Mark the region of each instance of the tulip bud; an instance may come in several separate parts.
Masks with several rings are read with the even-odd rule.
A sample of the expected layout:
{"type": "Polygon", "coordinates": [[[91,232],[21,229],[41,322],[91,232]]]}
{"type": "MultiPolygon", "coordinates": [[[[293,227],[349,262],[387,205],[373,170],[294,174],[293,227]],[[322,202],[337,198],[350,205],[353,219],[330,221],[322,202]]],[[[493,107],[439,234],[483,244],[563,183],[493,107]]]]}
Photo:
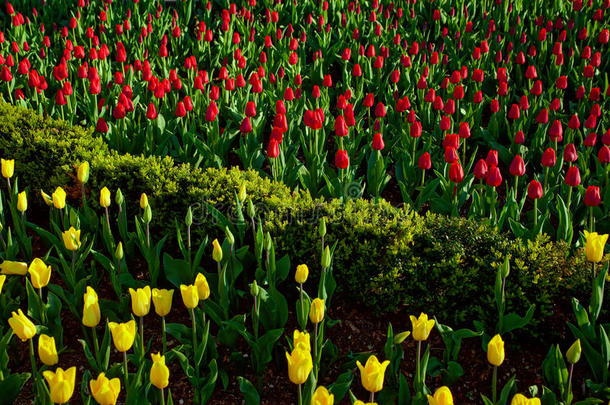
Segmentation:
{"type": "Polygon", "coordinates": [[[144,193],[142,193],[140,199],[140,205],[141,209],[145,209],[149,204],[147,195],[144,193]]]}
{"type": "Polygon", "coordinates": [[[510,263],[508,259],[505,259],[505,260],[501,266],[501,277],[505,279],[509,276],[510,272],[510,263]]]}
{"type": "Polygon", "coordinates": [[[150,371],[150,380],[153,385],[159,389],[162,389],[167,387],[169,383],[169,370],[165,363],[165,356],[163,356],[159,353],[151,353],[151,357],[153,361],[153,364],[150,371]]]}
{"type": "Polygon", "coordinates": [[[330,254],[330,250],[328,246],[325,246],[325,248],[322,254],[321,263],[322,269],[325,270],[329,268],[331,259],[330,254]]]}
{"type": "Polygon", "coordinates": [[[240,187],[238,197],[240,202],[243,203],[245,200],[247,196],[246,184],[245,183],[241,183],[243,184],[240,187]]]}
{"type": "Polygon", "coordinates": [[[124,201],[124,197],[120,188],[118,188],[115,196],[115,200],[116,204],[120,207],[123,203],[124,201]]]}
{"type": "Polygon", "coordinates": [[[252,199],[248,200],[248,216],[252,219],[254,219],[255,215],[255,208],[252,199]]]}
{"type": "Polygon", "coordinates": [[[90,173],[90,168],[89,163],[85,161],[85,162],[81,163],[77,171],[77,177],[79,181],[83,184],[87,183],[90,173]]]}
{"type": "Polygon", "coordinates": [[[51,266],[47,266],[41,259],[35,258],[30,265],[28,269],[31,278],[31,282],[34,288],[39,289],[44,287],[48,285],[50,279],[51,273],[51,266]]]}
{"type": "Polygon", "coordinates": [[[14,172],[14,160],[10,160],[0,159],[2,176],[7,179],[11,178],[13,176],[14,172]]]}
{"type": "Polygon", "coordinates": [[[409,331],[404,331],[394,336],[393,343],[396,345],[400,344],[412,333],[409,331]]]}
{"type": "Polygon", "coordinates": [[[124,254],[122,242],[119,241],[115,250],[114,255],[115,259],[120,260],[122,260],[124,256],[124,254]]]}
{"type": "Polygon", "coordinates": [[[18,313],[12,312],[12,317],[8,319],[9,326],[12,328],[14,334],[18,336],[24,342],[30,339],[36,335],[36,327],[32,321],[24,315],[21,309],[18,309],[18,313]]]}
{"type": "Polygon", "coordinates": [[[580,359],[582,350],[581,347],[580,339],[577,339],[570,347],[567,352],[566,356],[568,363],[573,364],[577,363],[580,359]]]}
{"type": "Polygon", "coordinates": [[[312,323],[317,324],[321,322],[324,318],[325,306],[324,300],[319,298],[315,298],[311,303],[309,315],[309,318],[312,323]]]}
{"type": "Polygon", "coordinates": [[[152,219],[152,211],[150,205],[146,205],[142,219],[143,219],[146,224],[150,223],[152,219]]]}
{"type": "Polygon", "coordinates": [[[217,239],[214,239],[213,244],[213,249],[212,256],[213,260],[219,263],[222,261],[223,256],[223,252],[221,247],[217,239]]]}
{"type": "Polygon", "coordinates": [[[255,280],[249,285],[250,287],[250,293],[255,299],[260,293],[260,289],[257,284],[256,280],[255,280]]]}
{"type": "Polygon", "coordinates": [[[155,288],[152,291],[152,300],[154,307],[155,311],[159,316],[163,317],[168,315],[171,309],[174,290],[159,289],[155,288]]]}
{"type": "Polygon", "coordinates": [[[226,226],[225,229],[225,235],[229,245],[233,246],[235,242],[235,240],[234,236],[230,230],[228,226],[226,226]]]}
{"type": "Polygon", "coordinates": [[[488,344],[487,357],[489,363],[495,366],[500,366],[504,361],[505,357],[504,342],[499,334],[497,334],[490,340],[488,344]]]}
{"type": "Polygon", "coordinates": [[[135,291],[133,288],[129,288],[129,293],[131,297],[131,301],[132,311],[136,316],[142,317],[148,314],[150,310],[151,298],[151,290],[149,286],[145,286],[144,288],[139,288],[135,291]]]}
{"type": "Polygon", "coordinates": [[[321,238],[324,238],[326,234],[327,231],[326,226],[326,221],[324,217],[322,217],[319,224],[318,233],[321,238]]]}

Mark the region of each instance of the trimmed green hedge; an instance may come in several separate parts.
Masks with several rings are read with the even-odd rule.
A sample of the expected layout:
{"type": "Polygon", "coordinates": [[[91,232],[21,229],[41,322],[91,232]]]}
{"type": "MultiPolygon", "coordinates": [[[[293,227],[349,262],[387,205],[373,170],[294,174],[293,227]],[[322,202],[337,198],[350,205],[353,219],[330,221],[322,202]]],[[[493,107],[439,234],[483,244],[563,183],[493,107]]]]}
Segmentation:
{"type": "MultiPolygon", "coordinates": [[[[199,169],[176,163],[170,158],[121,155],[109,150],[106,144],[90,130],[69,126],[62,122],[43,118],[31,111],[0,103],[0,156],[16,160],[15,170],[21,185],[29,187],[32,206],[43,202],[37,195],[41,189],[49,193],[57,186],[65,186],[72,198],[79,198],[80,187],[75,181],[75,168],[84,160],[91,164],[91,176],[87,186],[93,200],[98,201],[98,190],[106,185],[113,193],[119,186],[129,202],[128,209],[132,215],[136,213],[140,193],[146,192],[153,208],[153,221],[161,232],[172,230],[175,218],[183,219],[188,206],[205,201],[227,214],[234,206],[234,194],[245,181],[248,195],[262,215],[264,228],[271,233],[280,252],[289,254],[293,263],[306,262],[314,272],[319,269],[320,242],[317,234],[318,218],[327,217],[327,243],[338,242],[335,258],[335,277],[344,293],[388,312],[402,308],[411,313],[423,310],[436,315],[445,322],[471,324],[472,319],[492,320],[495,314],[491,289],[497,266],[508,256],[511,260],[511,270],[507,291],[511,306],[521,312],[531,303],[537,303],[537,320],[557,312],[556,301],[588,290],[589,271],[581,253],[562,243],[553,243],[543,234],[534,241],[514,240],[478,222],[429,214],[423,217],[405,208],[396,208],[385,202],[376,203],[360,199],[346,202],[313,200],[306,191],[292,192],[284,185],[262,178],[254,172],[235,169],[199,169]]],[[[221,236],[211,216],[195,211],[199,223],[193,230],[200,235],[221,236]]]]}

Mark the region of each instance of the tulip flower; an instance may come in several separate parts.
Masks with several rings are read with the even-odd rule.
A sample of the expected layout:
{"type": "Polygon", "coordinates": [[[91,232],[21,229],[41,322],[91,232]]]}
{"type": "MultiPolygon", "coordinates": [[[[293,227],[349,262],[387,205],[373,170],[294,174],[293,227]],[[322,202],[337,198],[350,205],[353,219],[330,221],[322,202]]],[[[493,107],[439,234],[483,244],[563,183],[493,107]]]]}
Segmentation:
{"type": "Polygon", "coordinates": [[[423,341],[427,340],[430,333],[435,324],[435,320],[431,319],[429,320],[427,314],[421,313],[418,319],[412,315],[410,317],[413,329],[413,333],[412,335],[416,341],[423,341]]]}
{"type": "Polygon", "coordinates": [[[377,405],[377,403],[371,402],[364,403],[364,402],[360,400],[356,400],[353,405],[377,405]]]}
{"type": "Polygon", "coordinates": [[[580,359],[582,351],[581,346],[580,339],[577,339],[570,347],[566,353],[566,358],[569,364],[573,365],[573,364],[577,363],[580,359]]]}
{"type": "Polygon", "coordinates": [[[27,199],[27,195],[25,191],[23,191],[18,194],[17,206],[17,210],[23,214],[27,210],[28,204],[27,199]]]}
{"type": "Polygon", "coordinates": [[[102,371],[96,380],[92,379],[89,382],[90,391],[95,400],[101,405],[115,405],[120,394],[121,384],[119,378],[108,379],[102,371]]]}
{"type": "Polygon", "coordinates": [[[72,367],[64,371],[62,368],[57,368],[55,372],[49,370],[43,371],[43,376],[48,383],[51,401],[56,404],[64,404],[69,401],[73,394],[75,383],[76,371],[76,367],[72,367]]]}
{"type": "Polygon", "coordinates": [[[84,304],[83,305],[83,314],[82,321],[83,325],[91,328],[95,328],[99,324],[101,317],[100,309],[97,294],[93,288],[87,285],[86,291],[83,297],[84,304]]]}
{"type": "Polygon", "coordinates": [[[62,187],[57,187],[55,191],[52,194],[52,198],[54,207],[57,209],[61,209],[65,208],[66,202],[66,194],[62,187]]]}
{"type": "MultiPolygon", "coordinates": [[[[14,172],[14,160],[10,160],[0,159],[2,176],[8,180],[13,176],[14,172]]],[[[9,184],[10,186],[10,181],[9,184]]]]}
{"type": "Polygon", "coordinates": [[[453,405],[454,403],[452,394],[450,390],[447,386],[442,386],[435,391],[434,396],[427,395],[429,405],[453,405]]]}
{"type": "Polygon", "coordinates": [[[164,392],[164,388],[168,387],[169,381],[169,370],[165,363],[165,356],[158,353],[151,353],[151,357],[153,361],[153,364],[150,371],[150,378],[151,384],[158,388],[161,393],[161,403],[165,404],[164,392]]]}
{"type": "Polygon", "coordinates": [[[596,232],[589,232],[585,230],[584,233],[586,242],[585,245],[585,254],[588,261],[594,264],[598,263],[602,260],[604,252],[604,248],[606,243],[608,239],[608,234],[599,234],[596,232]]]}
{"type": "Polygon", "coordinates": [[[305,283],[308,277],[309,273],[309,272],[308,268],[306,264],[300,264],[302,265],[298,265],[295,274],[295,281],[300,284],[301,284],[305,283]]]}
{"type": "Polygon", "coordinates": [[[90,173],[90,168],[89,163],[85,161],[85,162],[81,163],[77,171],[77,177],[80,183],[84,184],[88,181],[90,173]]]}
{"type": "Polygon", "coordinates": [[[45,334],[40,334],[38,341],[38,352],[40,360],[47,366],[52,366],[58,363],[58,355],[56,347],[55,339],[45,334]]]}
{"type": "Polygon", "coordinates": [[[144,193],[142,193],[140,199],[140,208],[144,210],[149,204],[149,202],[146,194],[144,193]]]}
{"type": "Polygon", "coordinates": [[[299,399],[298,403],[302,405],[302,397],[301,386],[306,382],[313,367],[312,356],[310,352],[300,347],[295,347],[291,353],[286,352],[286,357],[288,365],[288,372],[290,381],[299,386],[299,399]]]}
{"type": "Polygon", "coordinates": [[[180,288],[182,298],[184,304],[187,309],[193,309],[198,305],[199,299],[197,286],[193,285],[181,285],[180,288]]]}
{"type": "Polygon", "coordinates": [[[541,403],[540,399],[538,398],[533,398],[529,399],[523,395],[518,393],[513,398],[511,402],[511,405],[540,405],[541,403]]]}
{"type": "Polygon", "coordinates": [[[1,274],[6,275],[24,275],[28,272],[28,267],[27,263],[21,262],[12,261],[4,260],[0,266],[1,274]]]}
{"type": "Polygon", "coordinates": [[[316,298],[312,301],[310,309],[309,316],[311,322],[317,325],[323,320],[324,316],[324,299],[316,298]]]}
{"type": "Polygon", "coordinates": [[[136,323],[133,319],[125,323],[110,322],[109,326],[112,336],[114,344],[117,350],[124,353],[128,351],[133,345],[136,333],[136,323]]]}
{"type": "Polygon", "coordinates": [[[73,227],[70,227],[69,230],[62,232],[62,236],[65,248],[68,250],[75,252],[79,248],[81,243],[80,240],[80,235],[81,231],[77,230],[73,227]]]}
{"type": "Polygon", "coordinates": [[[152,301],[154,305],[155,311],[162,319],[162,333],[163,353],[166,353],[166,333],[165,318],[169,313],[171,309],[174,290],[159,289],[155,288],[152,291],[152,301]]]}
{"type": "Polygon", "coordinates": [[[334,395],[329,393],[329,392],[324,386],[319,386],[315,391],[311,399],[311,405],[334,405],[334,395]]]}
{"type": "Polygon", "coordinates": [[[32,321],[24,315],[21,309],[18,309],[17,313],[13,312],[11,318],[8,319],[8,322],[14,333],[24,342],[30,339],[36,335],[36,327],[32,321]]]}
{"type": "Polygon", "coordinates": [[[48,285],[50,279],[51,271],[51,266],[47,266],[41,259],[35,258],[30,265],[28,269],[33,287],[37,289],[40,289],[48,285]]]}
{"type": "Polygon", "coordinates": [[[53,205],[53,202],[52,197],[47,194],[43,191],[41,190],[40,192],[43,199],[43,200],[48,207],[49,205],[49,207],[53,205]]]}
{"type": "Polygon", "coordinates": [[[490,364],[494,366],[493,370],[492,385],[492,400],[495,404],[497,394],[496,390],[497,378],[497,369],[504,361],[505,357],[504,342],[499,334],[497,334],[488,342],[487,353],[487,358],[490,364]]]}
{"type": "Polygon", "coordinates": [[[111,196],[110,192],[107,187],[104,187],[100,192],[100,200],[99,202],[101,207],[106,208],[110,207],[111,201],[111,196]]]}
{"type": "Polygon", "coordinates": [[[0,275],[0,295],[2,291],[2,289],[6,280],[6,275],[0,275]]]}
{"type": "Polygon", "coordinates": [[[390,361],[386,360],[382,363],[380,363],[375,355],[371,355],[367,360],[364,366],[358,360],[356,363],[360,371],[362,386],[371,393],[370,402],[374,402],[374,393],[381,391],[383,387],[385,373],[386,369],[390,363],[390,361]]]}
{"type": "Polygon", "coordinates": [[[135,291],[133,288],[129,288],[129,292],[131,297],[132,312],[140,318],[140,335],[141,343],[142,347],[146,347],[144,346],[143,325],[143,317],[148,314],[150,310],[151,300],[151,290],[149,286],[145,286],[144,288],[139,288],[135,291]]]}
{"type": "Polygon", "coordinates": [[[202,273],[198,273],[195,280],[194,284],[197,288],[199,300],[206,300],[209,298],[210,294],[210,290],[209,285],[206,278],[202,273]]]}

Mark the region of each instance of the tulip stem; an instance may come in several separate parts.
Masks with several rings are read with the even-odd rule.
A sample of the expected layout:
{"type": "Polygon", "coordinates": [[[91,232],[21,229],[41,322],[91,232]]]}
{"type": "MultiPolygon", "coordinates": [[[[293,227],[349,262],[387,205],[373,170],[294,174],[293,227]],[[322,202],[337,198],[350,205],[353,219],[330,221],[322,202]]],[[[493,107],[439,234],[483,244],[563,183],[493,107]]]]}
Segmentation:
{"type": "Polygon", "coordinates": [[[98,363],[99,361],[99,345],[96,331],[95,327],[92,327],[93,340],[95,353],[95,358],[98,363]]]}
{"type": "Polygon", "coordinates": [[[302,400],[302,384],[298,384],[298,405],[302,405],[303,401],[302,400]]]}
{"type": "Polygon", "coordinates": [[[567,398],[570,398],[572,393],[572,375],[574,372],[574,364],[570,364],[570,374],[568,378],[568,389],[567,398]]]}
{"type": "Polygon", "coordinates": [[[161,399],[161,405],[165,405],[165,399],[164,390],[162,387],[160,391],[161,399]]]}
{"type": "Polygon", "coordinates": [[[127,354],[125,350],[123,353],[124,370],[125,384],[125,388],[127,392],[129,386],[128,383],[128,365],[127,354]]]}
{"type": "Polygon", "coordinates": [[[29,340],[30,356],[31,364],[34,377],[35,381],[35,391],[38,392],[39,381],[38,374],[35,357],[34,354],[34,347],[33,338],[30,338],[29,340]]]}
{"type": "Polygon", "coordinates": [[[140,316],[139,318],[140,334],[140,338],[142,351],[142,355],[144,355],[145,351],[144,340],[144,333],[143,316],[140,316]]]}
{"type": "Polygon", "coordinates": [[[496,386],[497,388],[497,366],[494,366],[493,370],[492,385],[492,401],[495,405],[496,402],[497,394],[496,390],[497,392],[496,386]]]}
{"type": "MultiPolygon", "coordinates": [[[[303,290],[303,285],[304,284],[300,283],[300,299],[301,313],[301,317],[305,316],[304,315],[304,309],[303,290]]],[[[301,326],[303,329],[305,328],[301,325],[301,326]]],[[[305,319],[305,324],[306,322],[306,317],[305,319]]],[[[300,322],[300,319],[299,320],[300,322]]]]}
{"type": "Polygon", "coordinates": [[[313,351],[314,357],[313,356],[314,362],[314,375],[316,376],[316,380],[317,380],[319,364],[318,366],[317,342],[318,338],[318,323],[315,323],[314,332],[314,353],[313,351]]]}
{"type": "Polygon", "coordinates": [[[162,342],[163,354],[165,354],[167,349],[166,329],[166,323],[164,315],[162,318],[161,316],[162,322],[162,342]]]}
{"type": "Polygon", "coordinates": [[[421,341],[418,340],[417,350],[416,365],[416,376],[415,380],[416,384],[415,390],[419,392],[423,385],[420,379],[421,358],[421,341]]]}
{"type": "Polygon", "coordinates": [[[370,395],[369,402],[374,403],[374,394],[375,396],[374,392],[370,392],[370,395]]]}
{"type": "Polygon", "coordinates": [[[193,352],[194,357],[197,351],[197,342],[196,327],[196,323],[194,311],[194,307],[190,309],[192,321],[192,326],[193,352]]]}
{"type": "Polygon", "coordinates": [[[537,227],[538,219],[538,214],[537,203],[538,199],[534,199],[534,225],[535,229],[537,227]]]}
{"type": "Polygon", "coordinates": [[[594,232],[594,221],[593,210],[593,206],[589,207],[589,232],[594,232]]]}

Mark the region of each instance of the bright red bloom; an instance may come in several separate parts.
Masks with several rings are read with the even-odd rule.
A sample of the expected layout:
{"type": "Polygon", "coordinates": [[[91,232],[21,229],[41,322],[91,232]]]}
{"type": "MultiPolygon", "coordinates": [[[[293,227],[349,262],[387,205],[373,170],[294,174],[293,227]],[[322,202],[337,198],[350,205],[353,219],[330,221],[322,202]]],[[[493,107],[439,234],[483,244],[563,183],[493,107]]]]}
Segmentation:
{"type": "Polygon", "coordinates": [[[489,168],[489,169],[486,181],[489,186],[496,187],[500,186],[502,182],[502,177],[499,168],[494,165],[489,168]]]}
{"type": "Polygon", "coordinates": [[[542,186],[540,182],[536,180],[532,180],[529,184],[527,190],[527,194],[528,198],[533,199],[540,199],[543,195],[543,190],[542,186]]]}
{"type": "Polygon", "coordinates": [[[423,170],[427,170],[431,168],[431,160],[430,156],[428,152],[424,152],[420,157],[418,160],[418,167],[423,170]]]}
{"type": "Polygon", "coordinates": [[[483,159],[479,159],[475,165],[473,172],[475,177],[476,178],[480,180],[486,178],[488,171],[488,166],[485,160],[483,159]]]}
{"type": "Polygon", "coordinates": [[[371,145],[373,150],[383,150],[384,148],[384,142],[381,133],[375,133],[372,141],[372,145],[371,145]]]}
{"type": "Polygon", "coordinates": [[[564,160],[571,163],[575,162],[578,158],[577,152],[574,143],[570,143],[565,147],[563,155],[564,160]]]}
{"type": "Polygon", "coordinates": [[[525,173],[525,165],[523,160],[520,155],[516,155],[510,165],[509,170],[510,174],[513,176],[523,176],[525,173]]]}
{"type": "Polygon", "coordinates": [[[339,149],[336,154],[335,159],[335,166],[340,169],[346,169],[349,165],[349,158],[347,152],[347,151],[339,149]]]}
{"type": "Polygon", "coordinates": [[[267,150],[267,154],[269,158],[277,158],[279,155],[279,144],[277,140],[273,138],[271,138],[269,142],[267,150]]]}
{"type": "Polygon", "coordinates": [[[449,171],[449,175],[450,181],[451,181],[457,184],[462,182],[464,178],[464,174],[463,169],[460,163],[456,161],[451,164],[449,171]]]}
{"type": "Polygon", "coordinates": [[[584,200],[584,204],[587,206],[592,207],[597,206],[601,204],[600,189],[599,187],[595,186],[588,186],[588,187],[585,193],[584,200]]]}
{"type": "Polygon", "coordinates": [[[581,181],[579,170],[577,166],[571,166],[568,170],[565,177],[565,182],[568,186],[575,187],[579,185],[581,181]]]}

